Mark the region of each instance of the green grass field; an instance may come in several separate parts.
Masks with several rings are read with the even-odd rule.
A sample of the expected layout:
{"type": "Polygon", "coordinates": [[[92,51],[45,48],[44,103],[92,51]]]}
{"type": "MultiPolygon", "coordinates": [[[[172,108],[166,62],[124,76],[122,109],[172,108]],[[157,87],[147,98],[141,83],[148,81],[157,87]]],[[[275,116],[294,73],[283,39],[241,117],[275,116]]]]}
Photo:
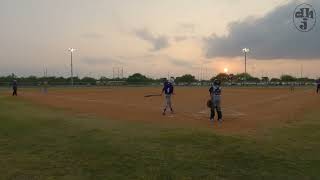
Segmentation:
{"type": "Polygon", "coordinates": [[[295,123],[252,136],[228,136],[214,133],[211,129],[170,126],[165,124],[134,122],[122,122],[102,119],[83,114],[73,114],[60,109],[52,109],[31,104],[24,100],[17,98],[0,96],[0,173],[1,179],[17,179],[21,180],[46,179],[63,179],[67,180],[96,179],[243,179],[291,179],[318,179],[320,175],[320,131],[319,112],[312,112],[306,115],[303,122],[295,123]]]}

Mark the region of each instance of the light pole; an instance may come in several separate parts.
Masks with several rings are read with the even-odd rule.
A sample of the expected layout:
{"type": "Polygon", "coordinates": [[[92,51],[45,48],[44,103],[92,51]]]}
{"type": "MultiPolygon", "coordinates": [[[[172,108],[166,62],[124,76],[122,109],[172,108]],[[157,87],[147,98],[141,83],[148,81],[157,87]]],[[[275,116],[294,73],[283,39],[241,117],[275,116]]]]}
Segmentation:
{"type": "Polygon", "coordinates": [[[70,62],[71,66],[71,86],[75,85],[74,84],[73,79],[73,52],[76,50],[73,48],[69,48],[68,51],[70,52],[71,58],[71,64],[70,62]]]}
{"type": "Polygon", "coordinates": [[[245,74],[247,74],[247,53],[251,50],[247,48],[243,48],[245,49],[242,49],[243,54],[244,52],[245,58],[245,74]]]}

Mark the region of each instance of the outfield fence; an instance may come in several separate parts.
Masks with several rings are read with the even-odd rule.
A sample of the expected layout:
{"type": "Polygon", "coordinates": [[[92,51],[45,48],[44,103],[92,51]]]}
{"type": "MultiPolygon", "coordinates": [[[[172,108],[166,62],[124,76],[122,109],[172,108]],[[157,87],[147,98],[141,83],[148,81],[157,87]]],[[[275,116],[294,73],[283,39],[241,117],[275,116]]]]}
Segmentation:
{"type": "MultiPolygon", "coordinates": [[[[73,86],[72,86],[70,82],[50,82],[50,80],[46,86],[43,82],[18,82],[18,86],[21,87],[46,87],[44,86],[50,87],[100,87],[107,86],[105,87],[112,86],[135,86],[139,87],[148,86],[161,86],[164,84],[160,82],[133,82],[119,81],[97,82],[74,82],[73,86]]],[[[232,82],[226,82],[221,85],[227,87],[293,87],[291,86],[297,87],[301,87],[316,86],[316,82],[236,82],[230,83],[232,82]]],[[[195,82],[193,83],[175,83],[175,86],[185,86],[200,87],[205,86],[203,87],[211,86],[213,82],[195,82]]],[[[12,82],[0,82],[0,87],[5,88],[9,88],[12,86],[12,82]]]]}

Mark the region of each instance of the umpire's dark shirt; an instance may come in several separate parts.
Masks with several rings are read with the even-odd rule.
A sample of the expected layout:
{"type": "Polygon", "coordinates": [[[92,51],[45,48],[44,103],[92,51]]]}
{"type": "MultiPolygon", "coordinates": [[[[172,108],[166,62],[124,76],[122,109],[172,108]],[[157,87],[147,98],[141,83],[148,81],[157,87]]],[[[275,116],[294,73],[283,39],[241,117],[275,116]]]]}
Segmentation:
{"type": "Polygon", "coordinates": [[[18,85],[17,86],[17,82],[13,82],[13,86],[12,84],[13,89],[17,89],[18,85]]]}

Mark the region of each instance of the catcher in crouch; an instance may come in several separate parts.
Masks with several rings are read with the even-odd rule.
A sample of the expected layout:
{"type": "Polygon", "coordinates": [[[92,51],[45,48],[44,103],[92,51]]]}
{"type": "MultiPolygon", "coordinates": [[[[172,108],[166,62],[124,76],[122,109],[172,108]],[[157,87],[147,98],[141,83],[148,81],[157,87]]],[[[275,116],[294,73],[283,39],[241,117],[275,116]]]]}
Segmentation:
{"type": "Polygon", "coordinates": [[[210,121],[214,121],[215,111],[216,109],[218,116],[218,121],[221,122],[222,122],[222,118],[221,103],[221,92],[222,90],[220,86],[221,85],[221,81],[216,79],[216,81],[215,79],[212,88],[211,86],[209,90],[211,98],[211,110],[210,121]]]}
{"type": "Polygon", "coordinates": [[[164,87],[163,87],[161,95],[164,93],[165,93],[165,107],[162,114],[165,115],[166,113],[167,108],[170,108],[172,114],[174,112],[172,106],[171,96],[174,94],[174,89],[173,84],[174,80],[172,76],[169,82],[167,79],[164,83],[164,87]]]}

